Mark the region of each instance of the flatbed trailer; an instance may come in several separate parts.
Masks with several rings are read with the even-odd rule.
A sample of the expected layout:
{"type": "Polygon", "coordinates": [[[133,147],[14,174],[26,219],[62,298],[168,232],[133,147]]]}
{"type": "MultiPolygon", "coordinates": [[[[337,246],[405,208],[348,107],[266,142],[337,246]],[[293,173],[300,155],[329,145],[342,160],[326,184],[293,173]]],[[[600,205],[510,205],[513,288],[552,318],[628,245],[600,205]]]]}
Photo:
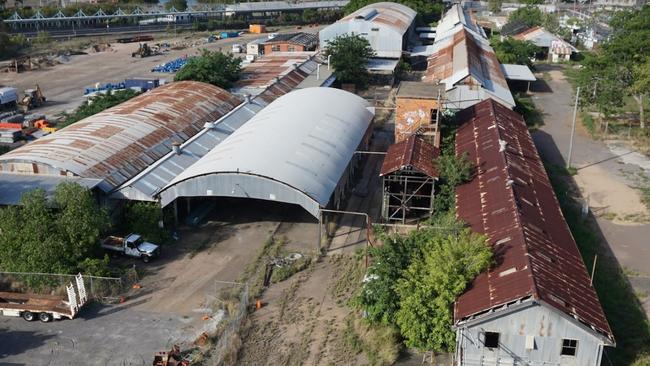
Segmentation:
{"type": "Polygon", "coordinates": [[[76,286],[71,283],[66,286],[66,291],[67,299],[65,296],[45,295],[32,294],[13,292],[0,292],[0,315],[21,317],[28,321],[32,321],[38,319],[44,322],[49,322],[55,319],[61,319],[65,318],[72,319],[76,316],[81,308],[87,301],[87,295],[82,275],[78,274],[75,278],[76,286]]]}

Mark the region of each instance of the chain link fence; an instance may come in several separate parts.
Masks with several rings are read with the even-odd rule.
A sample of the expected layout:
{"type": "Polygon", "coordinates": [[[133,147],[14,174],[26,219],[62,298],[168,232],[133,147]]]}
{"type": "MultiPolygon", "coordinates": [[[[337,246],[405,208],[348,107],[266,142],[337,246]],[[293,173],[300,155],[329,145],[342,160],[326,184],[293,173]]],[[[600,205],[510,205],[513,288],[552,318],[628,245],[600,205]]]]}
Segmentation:
{"type": "MultiPolygon", "coordinates": [[[[0,291],[18,292],[38,294],[65,295],[66,291],[66,285],[74,282],[75,275],[42,273],[18,272],[0,272],[0,291]]],[[[122,297],[138,282],[138,275],[135,268],[131,268],[119,277],[107,277],[82,275],[89,298],[104,303],[119,302],[122,297]]]]}
{"type": "Polygon", "coordinates": [[[240,332],[249,310],[249,288],[248,284],[239,284],[228,289],[222,290],[219,295],[221,309],[227,313],[226,317],[219,325],[213,334],[208,334],[213,343],[209,350],[207,355],[204,355],[203,365],[213,365],[217,366],[226,365],[232,365],[236,362],[237,354],[241,345],[241,341],[240,332]]]}

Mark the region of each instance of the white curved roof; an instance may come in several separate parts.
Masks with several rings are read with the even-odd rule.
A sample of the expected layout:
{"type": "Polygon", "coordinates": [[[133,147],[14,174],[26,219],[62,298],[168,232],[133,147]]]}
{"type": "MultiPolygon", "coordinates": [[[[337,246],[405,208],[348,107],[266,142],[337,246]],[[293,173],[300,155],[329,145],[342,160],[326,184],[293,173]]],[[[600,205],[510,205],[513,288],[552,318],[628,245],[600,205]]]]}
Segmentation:
{"type": "Polygon", "coordinates": [[[368,101],[348,92],[331,88],[308,88],[294,91],[279,98],[260,112],[209,153],[174,179],[160,194],[163,206],[182,196],[222,195],[266,199],[275,199],[279,201],[300,204],[314,215],[314,206],[305,207],[304,198],[322,207],[327,205],[356,150],[366,133],[373,117],[368,101]],[[221,181],[214,180],[216,176],[223,176],[221,181]],[[286,188],[291,188],[291,193],[287,195],[286,188]],[[300,199],[288,196],[301,195],[300,199]],[[199,179],[212,176],[211,180],[199,179]]]}
{"type": "Polygon", "coordinates": [[[369,41],[378,58],[400,58],[404,45],[404,36],[409,33],[417,14],[413,9],[401,4],[390,2],[378,2],[366,6],[344,17],[338,21],[322,29],[319,33],[320,47],[325,49],[329,42],[339,36],[353,34],[360,35],[369,41]]]}

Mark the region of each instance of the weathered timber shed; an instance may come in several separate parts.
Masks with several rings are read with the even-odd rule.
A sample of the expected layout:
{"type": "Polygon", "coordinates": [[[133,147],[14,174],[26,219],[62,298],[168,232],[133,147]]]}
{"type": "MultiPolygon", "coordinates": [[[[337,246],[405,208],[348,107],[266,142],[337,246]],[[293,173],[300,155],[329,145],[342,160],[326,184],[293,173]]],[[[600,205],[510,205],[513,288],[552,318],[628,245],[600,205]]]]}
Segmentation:
{"type": "Polygon", "coordinates": [[[101,180],[97,187],[105,192],[109,192],[145,169],[172,150],[174,143],[182,143],[201,131],[205,123],[217,120],[241,103],[243,98],[237,97],[222,89],[205,83],[184,81],[171,83],[135,97],[130,100],[68,126],[55,133],[39,139],[0,156],[0,173],[78,177],[101,180]]]}
{"type": "Polygon", "coordinates": [[[433,211],[433,206],[436,181],[439,175],[434,165],[434,161],[440,154],[439,149],[428,143],[420,136],[412,135],[404,140],[390,146],[384,159],[380,172],[383,184],[382,217],[384,221],[405,223],[410,220],[416,220],[430,216],[433,211]]]}
{"type": "Polygon", "coordinates": [[[457,333],[457,365],[547,365],[600,366],[604,346],[614,346],[614,338],[578,248],[564,218],[559,204],[524,120],[519,114],[492,100],[488,99],[460,112],[457,116],[461,124],[456,134],[456,156],[466,154],[476,169],[474,179],[456,189],[457,216],[477,232],[484,234],[494,253],[494,264],[472,282],[455,303],[454,316],[457,333]]]}
{"type": "Polygon", "coordinates": [[[359,35],[367,39],[375,52],[377,58],[386,58],[399,59],[407,45],[409,39],[414,33],[414,21],[417,14],[414,10],[404,5],[392,2],[378,2],[366,6],[346,16],[335,23],[321,30],[319,34],[320,48],[325,49],[329,41],[339,36],[353,34],[359,35]]]}
{"type": "Polygon", "coordinates": [[[371,134],[370,124],[374,116],[374,111],[365,100],[353,94],[337,89],[315,87],[293,91],[272,102],[202,158],[171,181],[159,194],[163,207],[183,197],[234,197],[267,200],[299,205],[316,218],[320,217],[320,209],[326,207],[337,207],[345,195],[350,176],[355,169],[355,150],[365,149],[371,134]]]}

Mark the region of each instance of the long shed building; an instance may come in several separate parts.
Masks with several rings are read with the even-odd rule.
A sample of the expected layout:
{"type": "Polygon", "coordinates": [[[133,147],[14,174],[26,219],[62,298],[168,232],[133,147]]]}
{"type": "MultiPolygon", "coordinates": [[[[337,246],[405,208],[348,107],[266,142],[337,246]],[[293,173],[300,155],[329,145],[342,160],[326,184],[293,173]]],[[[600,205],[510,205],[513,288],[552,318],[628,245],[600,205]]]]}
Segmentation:
{"type": "Polygon", "coordinates": [[[82,178],[96,180],[98,188],[107,193],[136,175],[172,150],[175,143],[182,143],[203,129],[205,123],[217,120],[242,103],[243,99],[215,86],[203,83],[186,81],[167,84],[116,106],[75,123],[56,132],[0,156],[0,174],[20,175],[21,182],[29,189],[29,176],[38,176],[31,189],[39,187],[42,176],[82,178]]]}
{"type": "Polygon", "coordinates": [[[319,217],[321,207],[337,207],[345,195],[350,176],[355,169],[355,150],[364,149],[369,140],[371,132],[370,125],[375,113],[367,101],[351,93],[337,89],[316,87],[297,90],[280,97],[257,114],[219,145],[169,183],[159,194],[163,207],[183,197],[230,197],[266,200],[298,205],[315,217],[319,217]]]}
{"type": "Polygon", "coordinates": [[[399,59],[407,45],[408,40],[414,33],[414,21],[417,14],[414,10],[404,5],[392,2],[378,2],[366,6],[346,16],[335,23],[321,30],[319,34],[320,48],[325,49],[330,41],[339,36],[344,35],[356,34],[366,38],[375,52],[377,58],[399,59]]]}
{"type": "Polygon", "coordinates": [[[471,283],[455,304],[454,315],[457,332],[457,365],[547,365],[600,366],[604,347],[615,345],[613,335],[575,241],[566,223],[544,167],[522,116],[497,102],[488,99],[462,111],[457,116],[462,124],[456,134],[456,156],[467,155],[476,168],[476,174],[471,181],[456,188],[457,215],[475,231],[485,235],[494,252],[494,264],[471,283]]]}

